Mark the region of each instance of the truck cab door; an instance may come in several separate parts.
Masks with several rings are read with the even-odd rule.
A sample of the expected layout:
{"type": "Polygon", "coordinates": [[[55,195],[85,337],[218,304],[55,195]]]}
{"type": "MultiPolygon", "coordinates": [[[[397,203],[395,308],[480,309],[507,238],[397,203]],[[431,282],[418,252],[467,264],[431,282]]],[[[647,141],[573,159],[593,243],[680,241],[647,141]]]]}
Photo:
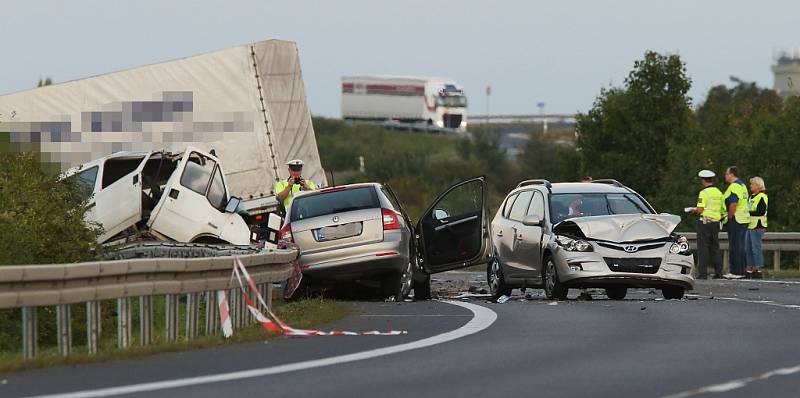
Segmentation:
{"type": "Polygon", "coordinates": [[[424,214],[416,226],[416,231],[419,241],[418,247],[421,266],[428,273],[436,273],[483,263],[488,260],[489,244],[489,229],[486,205],[486,188],[485,177],[481,176],[460,182],[452,186],[437,198],[424,214]]]}
{"type": "Polygon", "coordinates": [[[100,243],[106,241],[140,221],[142,217],[142,189],[141,172],[150,155],[113,156],[105,160],[101,167],[95,192],[90,205],[94,205],[90,213],[95,221],[101,224],[103,228],[103,232],[99,239],[100,243]]]}
{"type": "Polygon", "coordinates": [[[222,241],[239,245],[250,244],[250,232],[245,222],[235,209],[226,210],[230,198],[223,172],[216,159],[212,156],[191,148],[185,152],[178,165],[166,184],[160,200],[152,212],[148,225],[152,231],[166,238],[181,242],[209,241],[213,242],[222,241]]]}

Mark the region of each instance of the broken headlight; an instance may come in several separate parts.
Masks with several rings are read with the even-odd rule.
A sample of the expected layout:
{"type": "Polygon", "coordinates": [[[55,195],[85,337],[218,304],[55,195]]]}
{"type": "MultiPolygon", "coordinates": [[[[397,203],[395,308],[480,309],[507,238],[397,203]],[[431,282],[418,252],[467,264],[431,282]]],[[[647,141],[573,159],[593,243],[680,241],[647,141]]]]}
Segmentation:
{"type": "Polygon", "coordinates": [[[576,252],[588,252],[593,251],[592,245],[588,242],[584,240],[579,239],[575,239],[564,236],[557,236],[556,241],[560,247],[562,247],[564,250],[576,252]]]}
{"type": "Polygon", "coordinates": [[[685,255],[689,254],[690,249],[687,238],[683,236],[679,236],[677,240],[670,247],[669,251],[673,254],[680,254],[685,255]]]}

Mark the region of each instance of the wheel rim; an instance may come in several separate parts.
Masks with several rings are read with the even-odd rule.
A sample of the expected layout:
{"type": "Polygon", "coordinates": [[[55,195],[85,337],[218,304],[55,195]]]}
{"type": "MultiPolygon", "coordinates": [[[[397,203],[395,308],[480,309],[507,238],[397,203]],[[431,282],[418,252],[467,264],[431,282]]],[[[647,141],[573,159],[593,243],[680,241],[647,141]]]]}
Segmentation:
{"type": "Polygon", "coordinates": [[[556,276],[554,263],[549,259],[546,266],[546,288],[547,292],[552,293],[554,289],[556,281],[555,280],[556,276]]]}
{"type": "Polygon", "coordinates": [[[404,297],[410,293],[413,277],[413,267],[411,262],[409,261],[406,269],[401,277],[400,290],[400,299],[404,298],[404,297]]]}
{"type": "Polygon", "coordinates": [[[499,262],[496,258],[492,261],[490,275],[489,274],[490,279],[489,284],[490,282],[490,287],[492,294],[498,294],[500,287],[500,267],[499,262]]]}

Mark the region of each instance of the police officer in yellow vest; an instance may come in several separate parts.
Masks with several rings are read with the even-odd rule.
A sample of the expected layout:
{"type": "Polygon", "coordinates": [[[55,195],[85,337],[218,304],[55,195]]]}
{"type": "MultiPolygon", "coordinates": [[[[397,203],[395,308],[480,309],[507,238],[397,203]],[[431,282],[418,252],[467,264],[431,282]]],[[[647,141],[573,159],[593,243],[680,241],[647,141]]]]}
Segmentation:
{"type": "Polygon", "coordinates": [[[749,180],[751,196],[749,203],[750,222],[746,237],[746,278],[762,279],[762,271],[764,264],[762,248],[762,238],[768,226],[767,214],[768,212],[768,197],[765,191],[765,185],[764,180],[760,177],[754,177],[749,180]]]}
{"type": "Polygon", "coordinates": [[[727,212],[727,228],[730,253],[730,275],[726,276],[733,278],[743,278],[745,273],[746,252],[745,248],[747,231],[750,223],[749,202],[749,195],[748,190],[744,183],[740,178],[737,166],[731,166],[726,169],[725,176],[725,180],[729,185],[723,196],[727,212]]]}
{"type": "Polygon", "coordinates": [[[705,280],[708,276],[707,272],[709,264],[715,268],[713,278],[720,278],[722,274],[722,257],[720,252],[718,234],[719,236],[720,225],[725,209],[723,202],[723,194],[714,184],[715,172],[708,170],[701,170],[698,175],[704,188],[699,193],[696,207],[685,209],[700,216],[696,226],[697,236],[697,247],[699,270],[699,278],[705,280]]]}
{"type": "Polygon", "coordinates": [[[289,177],[285,180],[281,180],[276,183],[274,189],[278,200],[283,206],[284,213],[288,208],[295,194],[300,191],[314,190],[318,189],[316,185],[313,181],[307,180],[302,176],[302,171],[304,163],[302,160],[294,159],[286,163],[289,169],[289,177]]]}

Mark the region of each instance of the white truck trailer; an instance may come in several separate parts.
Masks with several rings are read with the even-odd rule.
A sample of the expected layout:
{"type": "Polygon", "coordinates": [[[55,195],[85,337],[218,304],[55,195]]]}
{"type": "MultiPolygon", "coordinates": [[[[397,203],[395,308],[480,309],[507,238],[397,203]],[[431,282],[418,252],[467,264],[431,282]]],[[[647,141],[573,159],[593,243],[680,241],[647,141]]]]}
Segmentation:
{"type": "Polygon", "coordinates": [[[326,175],[321,165],[306,96],[297,48],[293,41],[268,40],[208,53],[0,96],[0,150],[32,150],[40,152],[44,161],[57,165],[62,171],[120,152],[162,152],[183,153],[189,146],[214,155],[224,167],[226,186],[231,195],[243,198],[240,206],[255,218],[278,207],[273,190],[275,181],[289,177],[285,161],[297,158],[305,160],[304,177],[326,187],[326,175]]]}
{"type": "Polygon", "coordinates": [[[348,120],[381,121],[393,121],[405,123],[416,123],[450,129],[465,130],[467,123],[466,115],[467,101],[463,88],[451,79],[430,77],[355,76],[343,76],[342,81],[342,118],[348,120]]]}

